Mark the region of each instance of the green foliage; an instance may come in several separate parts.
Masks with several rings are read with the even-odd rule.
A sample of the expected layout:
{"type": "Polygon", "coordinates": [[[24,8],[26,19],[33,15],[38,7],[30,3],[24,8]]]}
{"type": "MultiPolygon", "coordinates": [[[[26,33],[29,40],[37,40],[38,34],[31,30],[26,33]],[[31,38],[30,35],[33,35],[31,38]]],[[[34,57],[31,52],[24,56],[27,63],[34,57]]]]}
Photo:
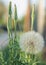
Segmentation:
{"type": "Polygon", "coordinates": [[[3,53],[4,52],[0,51],[0,65],[4,65],[4,62],[3,53]]]}

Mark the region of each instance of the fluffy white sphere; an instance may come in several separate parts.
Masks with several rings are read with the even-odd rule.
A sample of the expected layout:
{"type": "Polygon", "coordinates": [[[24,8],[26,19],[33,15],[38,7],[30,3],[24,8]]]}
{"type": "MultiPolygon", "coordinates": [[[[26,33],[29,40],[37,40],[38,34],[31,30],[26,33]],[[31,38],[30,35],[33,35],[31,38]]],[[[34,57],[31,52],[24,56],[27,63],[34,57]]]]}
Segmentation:
{"type": "Polygon", "coordinates": [[[24,52],[32,54],[33,52],[33,54],[37,54],[37,53],[41,52],[44,46],[44,41],[43,37],[38,33],[33,31],[29,32],[31,31],[27,32],[21,35],[20,38],[19,44],[22,51],[24,51],[24,52]]]}

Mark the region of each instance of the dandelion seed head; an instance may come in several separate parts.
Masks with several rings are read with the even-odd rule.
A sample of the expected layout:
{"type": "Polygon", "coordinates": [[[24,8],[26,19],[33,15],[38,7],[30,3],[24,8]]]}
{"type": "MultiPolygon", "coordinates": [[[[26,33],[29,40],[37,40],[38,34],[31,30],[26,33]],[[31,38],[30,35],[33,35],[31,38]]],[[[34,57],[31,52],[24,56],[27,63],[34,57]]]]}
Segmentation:
{"type": "Polygon", "coordinates": [[[42,36],[43,35],[41,35],[38,33],[34,31],[30,32],[31,31],[27,32],[21,35],[20,38],[19,44],[22,51],[26,52],[27,53],[31,53],[36,54],[41,51],[42,51],[42,50],[44,46],[44,40],[42,36]]]}

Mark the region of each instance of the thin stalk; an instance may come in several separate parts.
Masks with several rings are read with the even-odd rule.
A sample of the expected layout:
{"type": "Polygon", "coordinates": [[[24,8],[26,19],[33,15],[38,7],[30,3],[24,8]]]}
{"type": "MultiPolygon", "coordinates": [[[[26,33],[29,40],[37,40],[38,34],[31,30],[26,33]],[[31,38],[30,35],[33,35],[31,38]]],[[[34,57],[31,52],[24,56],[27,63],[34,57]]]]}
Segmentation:
{"type": "Polygon", "coordinates": [[[16,31],[17,19],[17,8],[15,4],[15,8],[14,17],[14,24],[15,36],[16,38],[16,31]]]}
{"type": "Polygon", "coordinates": [[[32,18],[31,29],[32,30],[33,30],[34,18],[34,4],[32,7],[32,16],[31,14],[32,18]]]}
{"type": "Polygon", "coordinates": [[[10,40],[12,37],[12,7],[11,9],[12,3],[10,1],[9,6],[9,13],[7,26],[9,38],[10,40]]]}

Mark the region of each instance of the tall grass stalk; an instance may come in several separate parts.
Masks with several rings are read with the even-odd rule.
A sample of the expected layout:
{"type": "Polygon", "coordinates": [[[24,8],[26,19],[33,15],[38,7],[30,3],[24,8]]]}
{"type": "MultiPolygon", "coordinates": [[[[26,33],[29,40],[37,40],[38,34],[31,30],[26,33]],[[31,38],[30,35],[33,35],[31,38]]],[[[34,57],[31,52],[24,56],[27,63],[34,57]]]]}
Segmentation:
{"type": "Polygon", "coordinates": [[[13,45],[13,41],[12,30],[12,3],[10,1],[9,6],[9,11],[8,22],[7,26],[8,30],[9,40],[9,46],[8,44],[9,52],[9,57],[8,62],[9,60],[9,65],[12,65],[13,61],[14,49],[10,47],[13,45]]]}
{"type": "Polygon", "coordinates": [[[16,36],[16,32],[17,34],[16,30],[17,20],[17,8],[15,4],[14,11],[14,29],[15,33],[14,31],[15,38],[16,36]]]}
{"type": "Polygon", "coordinates": [[[8,19],[7,27],[8,31],[9,39],[13,38],[12,37],[12,3],[10,1],[9,6],[9,8],[8,19]]]}
{"type": "Polygon", "coordinates": [[[31,14],[32,19],[31,26],[31,30],[33,30],[34,20],[34,8],[35,6],[33,4],[32,9],[32,16],[31,14]]]}

